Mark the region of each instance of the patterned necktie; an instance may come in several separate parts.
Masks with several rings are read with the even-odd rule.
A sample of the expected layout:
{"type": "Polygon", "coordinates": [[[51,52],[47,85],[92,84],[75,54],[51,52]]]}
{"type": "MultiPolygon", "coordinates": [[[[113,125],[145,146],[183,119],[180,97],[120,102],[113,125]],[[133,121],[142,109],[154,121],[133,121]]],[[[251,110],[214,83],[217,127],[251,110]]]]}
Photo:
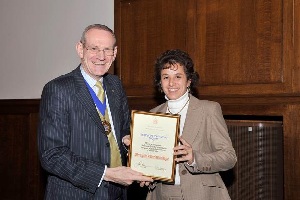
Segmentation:
{"type": "MultiPolygon", "coordinates": [[[[105,129],[108,139],[110,143],[111,153],[111,160],[110,167],[115,167],[122,166],[121,161],[120,152],[118,146],[111,129],[111,126],[108,114],[108,110],[106,106],[104,117],[98,110],[98,112],[100,117],[103,125],[105,129]]],[[[102,103],[105,101],[105,94],[104,90],[100,81],[97,81],[96,86],[99,90],[97,96],[102,103]]]]}

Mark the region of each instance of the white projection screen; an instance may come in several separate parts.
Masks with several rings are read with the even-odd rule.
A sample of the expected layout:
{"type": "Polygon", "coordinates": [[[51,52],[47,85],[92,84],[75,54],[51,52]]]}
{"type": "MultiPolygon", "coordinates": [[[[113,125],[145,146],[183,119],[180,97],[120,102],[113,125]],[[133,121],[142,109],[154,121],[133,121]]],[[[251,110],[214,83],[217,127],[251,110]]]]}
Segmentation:
{"type": "Polygon", "coordinates": [[[114,1],[110,0],[7,0],[0,0],[0,42],[1,46],[0,51],[0,99],[39,99],[41,95],[42,89],[46,82],[58,76],[66,73],[77,67],[79,62],[75,49],[75,45],[80,39],[82,31],[87,25],[97,23],[105,24],[113,29],[114,15],[114,1]]]}

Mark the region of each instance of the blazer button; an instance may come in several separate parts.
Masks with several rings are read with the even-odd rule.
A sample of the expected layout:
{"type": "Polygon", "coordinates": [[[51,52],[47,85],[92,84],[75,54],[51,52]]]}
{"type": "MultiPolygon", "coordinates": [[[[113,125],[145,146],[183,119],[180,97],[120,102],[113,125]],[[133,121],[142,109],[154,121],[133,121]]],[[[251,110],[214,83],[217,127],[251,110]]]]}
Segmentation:
{"type": "Polygon", "coordinates": [[[187,170],[182,170],[181,174],[183,175],[187,174],[187,170]]]}

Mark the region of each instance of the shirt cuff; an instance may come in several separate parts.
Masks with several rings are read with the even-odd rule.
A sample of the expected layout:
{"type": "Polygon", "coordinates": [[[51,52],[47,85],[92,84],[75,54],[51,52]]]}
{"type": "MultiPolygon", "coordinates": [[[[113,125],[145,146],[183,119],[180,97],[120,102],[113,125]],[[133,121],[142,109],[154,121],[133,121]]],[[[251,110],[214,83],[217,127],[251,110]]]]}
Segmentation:
{"type": "Polygon", "coordinates": [[[105,164],[105,168],[102,176],[98,185],[99,188],[104,178],[106,172],[107,166],[105,164]]]}

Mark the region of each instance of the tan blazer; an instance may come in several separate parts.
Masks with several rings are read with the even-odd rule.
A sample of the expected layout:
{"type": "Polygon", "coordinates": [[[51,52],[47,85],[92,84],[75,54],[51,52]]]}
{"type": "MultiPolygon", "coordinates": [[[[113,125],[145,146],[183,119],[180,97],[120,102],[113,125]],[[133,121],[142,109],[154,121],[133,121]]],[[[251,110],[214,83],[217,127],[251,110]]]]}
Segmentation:
{"type": "MultiPolygon", "coordinates": [[[[192,146],[196,164],[194,166],[190,166],[185,163],[181,163],[179,167],[180,182],[180,186],[183,192],[184,200],[226,200],[230,199],[227,189],[221,177],[218,172],[230,169],[235,165],[237,158],[231,142],[226,124],[223,117],[220,105],[216,102],[204,100],[200,100],[191,95],[190,101],[182,136],[192,146]]],[[[159,196],[161,188],[160,183],[157,184],[153,191],[148,193],[147,200],[161,200],[159,196]]],[[[160,112],[165,113],[167,108],[167,103],[164,103],[151,110],[151,112],[160,112]]]]}

